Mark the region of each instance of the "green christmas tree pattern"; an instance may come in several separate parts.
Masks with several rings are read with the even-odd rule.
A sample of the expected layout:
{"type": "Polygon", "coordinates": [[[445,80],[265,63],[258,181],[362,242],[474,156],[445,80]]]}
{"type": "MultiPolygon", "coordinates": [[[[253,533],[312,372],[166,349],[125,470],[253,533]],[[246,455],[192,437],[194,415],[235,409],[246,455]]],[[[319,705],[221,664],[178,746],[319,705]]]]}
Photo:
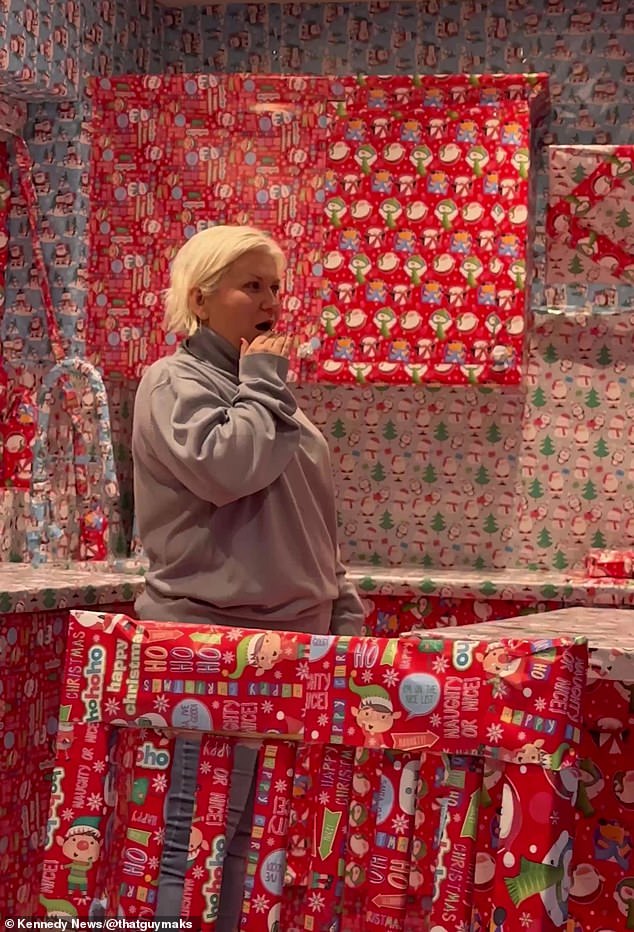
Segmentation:
{"type": "Polygon", "coordinates": [[[588,479],[583,488],[582,496],[585,500],[589,501],[593,500],[597,498],[597,493],[595,485],[592,480],[588,479]]]}
{"type": "Polygon", "coordinates": [[[445,422],[441,421],[436,428],[434,432],[434,439],[440,442],[444,442],[448,439],[449,435],[445,422]]]}
{"type": "Polygon", "coordinates": [[[475,482],[481,485],[486,485],[490,483],[490,478],[487,469],[482,464],[478,470],[475,477],[475,482]]]}
{"type": "Polygon", "coordinates": [[[395,440],[398,436],[398,432],[392,420],[388,420],[383,431],[383,436],[386,440],[390,441],[395,440]]]}
{"type": "Polygon", "coordinates": [[[431,527],[434,531],[439,532],[445,530],[446,524],[444,519],[441,513],[436,513],[431,523],[431,527]]]}
{"type": "Polygon", "coordinates": [[[384,530],[391,530],[394,526],[394,522],[392,516],[389,511],[385,510],[383,514],[380,521],[380,527],[384,530]]]}

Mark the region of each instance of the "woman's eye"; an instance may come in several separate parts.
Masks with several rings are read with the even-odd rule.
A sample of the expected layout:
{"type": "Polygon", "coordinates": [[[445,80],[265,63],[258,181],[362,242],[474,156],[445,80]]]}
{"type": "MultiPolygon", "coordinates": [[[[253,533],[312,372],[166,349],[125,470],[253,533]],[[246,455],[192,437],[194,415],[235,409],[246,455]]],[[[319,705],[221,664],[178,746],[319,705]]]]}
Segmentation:
{"type": "Polygon", "coordinates": [[[260,283],[256,281],[252,281],[247,283],[246,287],[254,290],[258,290],[260,287],[260,283]]]}

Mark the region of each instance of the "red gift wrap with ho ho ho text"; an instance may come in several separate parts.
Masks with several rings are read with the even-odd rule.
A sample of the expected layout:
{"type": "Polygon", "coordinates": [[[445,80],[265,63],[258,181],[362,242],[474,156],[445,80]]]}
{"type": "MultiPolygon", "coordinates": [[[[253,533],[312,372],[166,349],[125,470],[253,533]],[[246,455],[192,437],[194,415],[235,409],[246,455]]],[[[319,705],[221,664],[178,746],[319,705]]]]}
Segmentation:
{"type": "Polygon", "coordinates": [[[71,624],[62,709],[66,722],[77,728],[76,738],[58,755],[41,901],[43,911],[82,915],[154,915],[165,832],[165,801],[170,785],[175,740],[198,733],[204,745],[199,761],[184,910],[212,930],[222,875],[223,829],[231,767],[231,742],[237,737],[262,740],[257,771],[253,828],[241,929],[246,932],[277,929],[346,932],[363,929],[421,930],[427,921],[456,932],[470,920],[478,927],[557,929],[565,922],[574,821],[573,801],[587,661],[586,643],[568,639],[458,641],[422,634],[395,639],[324,636],[135,621],[122,615],[75,612],[71,624]]]}

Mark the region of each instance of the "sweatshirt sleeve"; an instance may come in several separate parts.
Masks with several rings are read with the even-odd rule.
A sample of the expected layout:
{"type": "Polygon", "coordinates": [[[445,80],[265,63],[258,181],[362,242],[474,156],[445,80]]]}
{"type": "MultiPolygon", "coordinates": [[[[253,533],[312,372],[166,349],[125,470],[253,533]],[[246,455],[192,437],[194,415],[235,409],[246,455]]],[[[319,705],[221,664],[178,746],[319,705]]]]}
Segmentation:
{"type": "Polygon", "coordinates": [[[240,382],[234,401],[229,405],[219,397],[213,385],[188,377],[179,378],[177,391],[169,380],[157,384],[151,391],[147,413],[149,443],[156,458],[165,465],[173,476],[201,500],[222,506],[265,489],[281,475],[298,449],[301,429],[294,418],[296,402],[285,381],[289,361],[273,354],[262,353],[245,356],[240,362],[240,382]]]}
{"type": "Polygon", "coordinates": [[[338,586],[338,596],[333,605],[331,621],[331,633],[337,635],[346,635],[350,636],[361,635],[365,616],[363,605],[353,582],[348,578],[346,569],[340,559],[339,547],[337,547],[336,573],[338,586]]]}

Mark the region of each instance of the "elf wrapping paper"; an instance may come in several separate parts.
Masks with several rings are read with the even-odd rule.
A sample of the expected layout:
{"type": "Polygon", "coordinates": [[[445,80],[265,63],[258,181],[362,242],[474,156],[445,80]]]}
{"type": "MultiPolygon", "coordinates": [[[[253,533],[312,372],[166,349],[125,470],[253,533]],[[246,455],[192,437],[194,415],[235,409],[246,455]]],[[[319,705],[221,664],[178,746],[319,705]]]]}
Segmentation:
{"type": "Polygon", "coordinates": [[[549,146],[549,186],[547,276],[547,283],[592,283],[614,285],[634,283],[634,146],[549,146]]]}
{"type": "Polygon", "coordinates": [[[253,826],[247,867],[243,905],[240,927],[243,932],[260,932],[265,920],[267,929],[279,928],[285,868],[285,852],[289,823],[289,810],[295,765],[296,745],[290,742],[267,742],[261,747],[256,775],[253,826]]]}
{"type": "MultiPolygon", "coordinates": [[[[492,755],[511,759],[525,746],[522,715],[503,721],[522,698],[522,684],[529,681],[532,701],[544,701],[548,712],[541,724],[543,754],[558,755],[558,766],[574,759],[580,719],[579,687],[551,703],[552,690],[576,671],[568,671],[557,642],[545,639],[535,644],[516,639],[503,644],[461,642],[413,637],[400,639],[348,638],[206,627],[145,624],[124,616],[76,611],[68,629],[75,662],[93,672],[94,694],[65,694],[64,703],[70,705],[70,719],[100,721],[110,724],[149,724],[233,734],[268,734],[311,743],[390,748],[403,751],[431,748],[438,752],[469,753],[492,747],[492,755]],[[196,699],[179,699],[181,692],[194,692],[196,699]],[[505,747],[497,753],[494,747],[503,734],[505,747]],[[158,714],[155,703],[158,695],[165,695],[158,714]],[[453,678],[442,677],[450,669],[453,678]]],[[[567,655],[583,666],[583,644],[566,646],[567,655]]]]}
{"type": "MultiPolygon", "coordinates": [[[[109,854],[105,850],[101,823],[80,827],[93,830],[90,853],[72,887],[61,889],[64,849],[47,848],[48,897],[69,899],[76,909],[93,902],[134,915],[141,907],[150,915],[162,840],[141,828],[143,812],[161,819],[154,800],[132,814],[133,793],[147,766],[166,771],[155,776],[157,796],[168,784],[173,729],[268,738],[261,750],[243,929],[259,930],[265,914],[272,930],[282,913],[290,803],[295,781],[295,741],[323,747],[319,776],[312,779],[306,801],[313,828],[307,871],[308,887],[289,928],[346,932],[368,927],[402,929],[410,887],[412,852],[432,843],[416,813],[424,781],[420,781],[421,751],[433,747],[443,798],[462,787],[462,843],[441,821],[433,883],[442,885],[437,858],[448,850],[465,851],[466,871],[475,871],[477,802],[483,754],[523,773],[569,771],[574,783],[587,653],[582,639],[525,641],[457,641],[417,636],[389,641],[370,638],[343,638],[137,622],[124,615],[78,611],[72,614],[62,710],[69,725],[76,721],[92,734],[124,732],[113,753],[117,764],[109,854]],[[132,841],[148,864],[136,887],[124,874],[129,868],[132,841]],[[341,878],[356,891],[352,910],[336,911],[341,878]],[[136,749],[126,766],[127,744],[136,749]],[[371,791],[372,802],[354,799],[371,791]],[[367,778],[358,768],[369,765],[367,778]]],[[[562,861],[530,886],[519,880],[530,868],[508,857],[491,907],[511,913],[516,904],[554,886],[564,909],[566,866],[562,861]]],[[[107,810],[104,767],[92,768],[94,820],[107,810]]],[[[545,928],[559,927],[543,896],[530,905],[545,928]]],[[[218,890],[218,845],[205,863],[218,890]]],[[[459,907],[466,916],[469,901],[466,881],[459,907]]],[[[510,854],[525,857],[521,838],[510,854]]],[[[213,929],[213,899],[204,920],[213,929]]],[[[57,814],[66,794],[64,785],[56,797],[57,814]]],[[[84,741],[72,751],[79,761],[84,741]]]]}
{"type": "Polygon", "coordinates": [[[231,740],[207,734],[202,738],[199,770],[192,823],[189,841],[187,867],[182,904],[183,913],[192,916],[201,916],[210,927],[217,917],[222,875],[222,865],[225,849],[225,834],[224,829],[227,813],[231,769],[235,743],[231,740]]]}
{"type": "MultiPolygon", "coordinates": [[[[494,76],[410,77],[364,77],[331,118],[329,156],[325,184],[328,231],[326,235],[319,378],[330,381],[436,382],[455,384],[486,382],[517,385],[522,379],[527,307],[527,263],[531,233],[531,198],[530,193],[531,127],[535,111],[530,102],[510,98],[505,85],[494,76]]],[[[528,76],[515,97],[528,97],[541,84],[536,75],[532,87],[528,76]]]]}
{"type": "Polygon", "coordinates": [[[0,724],[2,739],[0,746],[0,836],[4,842],[0,856],[0,904],[7,915],[33,915],[39,888],[39,851],[45,839],[51,774],[55,760],[54,738],[59,704],[59,683],[63,669],[63,656],[67,613],[63,611],[22,614],[13,614],[2,611],[0,615],[0,724]]]}
{"type": "Polygon", "coordinates": [[[98,899],[98,867],[107,865],[99,859],[109,833],[110,840],[117,840],[112,831],[113,808],[117,797],[113,778],[115,746],[113,729],[101,727],[99,723],[86,723],[67,719],[63,706],[60,712],[61,727],[58,738],[56,766],[53,772],[49,813],[45,839],[40,902],[47,914],[77,915],[89,910],[98,899]]]}
{"type": "Polygon", "coordinates": [[[372,853],[372,843],[375,834],[377,818],[377,805],[381,788],[382,753],[376,749],[356,748],[351,790],[345,863],[345,882],[343,904],[349,925],[359,925],[363,922],[364,908],[363,884],[369,875],[372,853]]]}
{"type": "MultiPolygon", "coordinates": [[[[351,794],[355,749],[330,745],[312,746],[317,753],[311,781],[311,791],[299,794],[299,803],[304,809],[303,816],[305,834],[301,848],[301,874],[297,869],[297,847],[298,813],[296,807],[290,822],[293,851],[290,858],[287,846],[285,882],[291,885],[290,895],[283,899],[279,925],[285,930],[293,922],[299,929],[312,929],[316,932],[321,928],[335,932],[339,929],[341,897],[343,890],[345,863],[344,854],[348,832],[348,813],[351,808],[351,794]]],[[[293,794],[305,777],[304,763],[311,755],[311,745],[298,745],[293,794]]]]}
{"type": "MultiPolygon", "coordinates": [[[[499,621],[463,628],[459,632],[443,628],[443,637],[476,640],[486,634],[492,637],[520,636],[539,637],[555,629],[563,637],[574,637],[584,630],[590,639],[589,677],[586,692],[580,758],[579,789],[576,801],[575,839],[572,860],[568,932],[609,929],[618,932],[634,928],[633,900],[634,882],[634,751],[631,734],[634,723],[634,644],[631,612],[611,609],[574,608],[503,622],[499,621]]],[[[555,774],[542,772],[554,793],[558,814],[571,792],[564,769],[555,774]]],[[[502,779],[501,771],[496,769],[485,780],[491,800],[489,805],[480,805],[485,820],[495,819],[495,793],[502,779]]],[[[477,879],[491,876],[495,864],[480,855],[476,865],[476,895],[482,885],[477,879]]],[[[537,792],[534,780],[544,781],[532,770],[533,792],[537,792]]]]}

